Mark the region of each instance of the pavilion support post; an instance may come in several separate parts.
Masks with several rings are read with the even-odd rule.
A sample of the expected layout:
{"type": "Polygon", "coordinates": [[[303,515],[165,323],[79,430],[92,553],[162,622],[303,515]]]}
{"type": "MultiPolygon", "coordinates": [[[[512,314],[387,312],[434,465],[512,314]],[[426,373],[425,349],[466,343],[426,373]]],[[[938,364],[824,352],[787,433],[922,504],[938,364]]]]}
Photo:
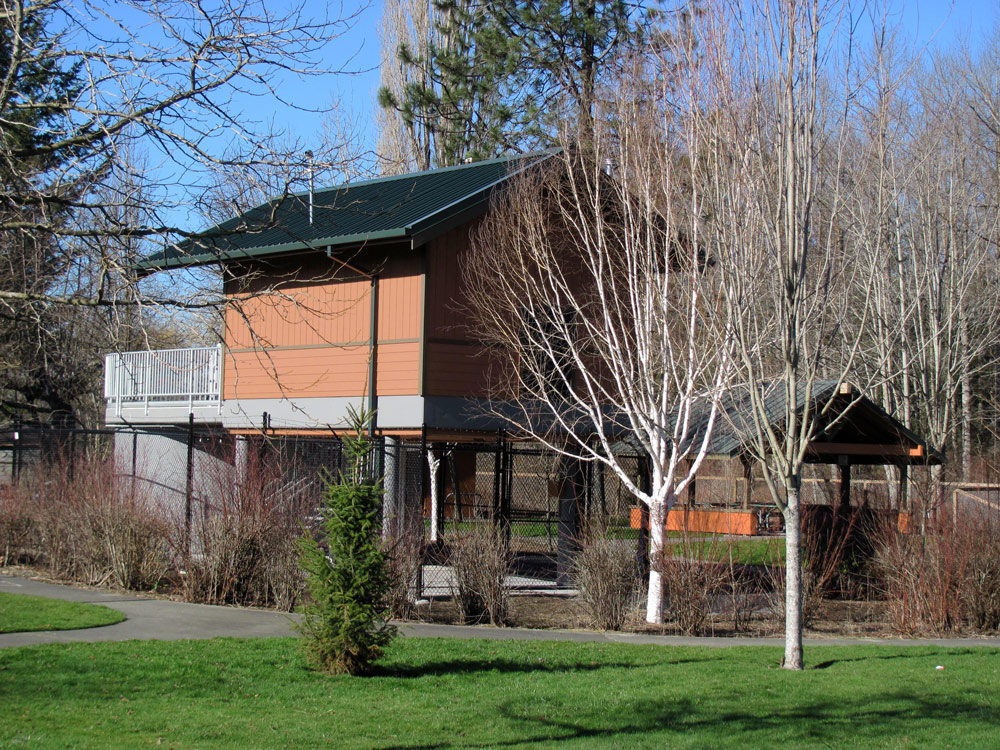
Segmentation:
{"type": "Polygon", "coordinates": [[[742,454],[740,458],[743,469],[744,490],[742,506],[744,510],[749,510],[752,497],[752,461],[746,456],[742,454]]]}
{"type": "Polygon", "coordinates": [[[834,509],[835,515],[839,512],[841,508],[850,508],[851,502],[851,464],[848,456],[838,456],[838,463],[840,476],[838,502],[834,509]]]}
{"type": "Polygon", "coordinates": [[[908,470],[908,465],[902,463],[899,467],[899,496],[900,510],[909,511],[909,505],[908,470]]]}

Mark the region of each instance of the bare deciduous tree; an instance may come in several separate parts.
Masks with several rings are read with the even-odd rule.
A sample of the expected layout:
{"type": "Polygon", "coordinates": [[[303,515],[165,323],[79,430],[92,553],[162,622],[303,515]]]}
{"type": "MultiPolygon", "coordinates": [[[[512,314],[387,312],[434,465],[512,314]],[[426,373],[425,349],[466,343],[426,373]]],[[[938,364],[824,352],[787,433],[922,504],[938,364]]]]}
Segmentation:
{"type": "Polygon", "coordinates": [[[316,161],[306,157],[303,146],[285,137],[266,114],[253,111],[260,96],[283,103],[281,78],[326,72],[319,59],[330,41],[345,29],[350,17],[311,20],[300,5],[277,10],[258,0],[224,3],[77,0],[64,3],[37,1],[0,3],[0,125],[0,169],[4,176],[0,197],[0,249],[4,267],[0,298],[0,318],[43,331],[58,329],[69,310],[141,308],[220,309],[228,302],[213,276],[208,283],[139,284],[130,266],[138,255],[178,244],[205,225],[208,214],[204,199],[221,177],[252,180],[253,174],[278,171],[291,176],[284,189],[303,184],[316,161]]]}
{"type": "Polygon", "coordinates": [[[713,212],[710,243],[724,281],[727,326],[732,336],[746,403],[744,423],[746,446],[756,457],[771,497],[784,516],[786,537],[785,668],[802,669],[801,485],[808,447],[822,425],[839,416],[832,412],[832,398],[818,398],[820,381],[828,381],[822,392],[836,394],[852,369],[867,325],[872,268],[853,252],[852,222],[847,210],[851,184],[845,167],[853,115],[850,58],[838,59],[844,28],[841,7],[809,2],[727,3],[718,16],[705,16],[705,65],[718,85],[717,116],[707,123],[706,134],[718,148],[705,173],[713,212]]]}
{"type": "MultiPolygon", "coordinates": [[[[667,513],[695,475],[703,459],[730,370],[727,342],[714,337],[706,315],[715,303],[714,274],[706,274],[702,230],[705,204],[693,178],[703,167],[692,108],[698,105],[697,76],[688,76],[685,90],[676,90],[669,72],[689,50],[662,47],[633,62],[592,133],[534,170],[529,170],[499,200],[479,231],[463,270],[475,329],[497,356],[495,409],[521,433],[568,458],[603,463],[649,510],[652,560],[662,559],[667,513]],[[621,455],[637,450],[650,459],[649,487],[642,484],[621,455]]],[[[663,622],[663,579],[656,564],[650,571],[645,618],[651,622],[663,622]]]]}

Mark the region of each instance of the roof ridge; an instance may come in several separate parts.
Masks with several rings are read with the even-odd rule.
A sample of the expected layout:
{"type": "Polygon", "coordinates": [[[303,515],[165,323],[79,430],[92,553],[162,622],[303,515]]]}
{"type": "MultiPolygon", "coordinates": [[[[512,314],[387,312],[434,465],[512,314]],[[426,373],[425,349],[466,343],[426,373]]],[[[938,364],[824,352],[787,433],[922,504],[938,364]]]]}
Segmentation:
{"type": "MultiPolygon", "coordinates": [[[[314,196],[319,194],[394,181],[411,179],[431,174],[451,172],[527,159],[537,158],[558,153],[559,148],[551,148],[526,153],[512,154],[474,162],[443,167],[439,167],[396,175],[376,177],[354,182],[348,182],[312,190],[314,196]]],[[[305,190],[288,193],[270,198],[264,203],[291,197],[308,197],[310,190],[305,190]]]]}

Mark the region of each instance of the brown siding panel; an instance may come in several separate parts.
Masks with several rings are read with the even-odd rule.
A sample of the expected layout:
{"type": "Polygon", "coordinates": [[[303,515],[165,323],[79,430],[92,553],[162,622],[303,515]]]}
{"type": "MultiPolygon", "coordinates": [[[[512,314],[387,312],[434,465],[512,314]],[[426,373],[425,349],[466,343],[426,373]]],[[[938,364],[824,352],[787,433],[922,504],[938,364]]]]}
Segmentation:
{"type": "Polygon", "coordinates": [[[466,329],[467,315],[459,309],[462,303],[461,261],[469,242],[470,224],[450,231],[431,241],[428,247],[427,312],[427,333],[428,337],[466,338],[468,334],[466,329]]]}
{"type": "Polygon", "coordinates": [[[421,306],[421,260],[418,254],[400,259],[389,265],[379,281],[379,339],[384,340],[415,339],[420,336],[421,306]]]}
{"type": "MultiPolygon", "coordinates": [[[[298,271],[290,262],[287,268],[261,273],[282,279],[279,292],[252,297],[226,313],[225,399],[359,396],[367,391],[369,357],[371,282],[365,277],[334,278],[336,271],[328,262],[298,260],[307,265],[298,271]]],[[[379,341],[379,345],[377,389],[380,395],[407,395],[419,393],[419,344],[422,296],[421,259],[415,253],[384,261],[379,281],[379,341]]],[[[256,280],[249,293],[268,288],[263,280],[256,280]]]]}

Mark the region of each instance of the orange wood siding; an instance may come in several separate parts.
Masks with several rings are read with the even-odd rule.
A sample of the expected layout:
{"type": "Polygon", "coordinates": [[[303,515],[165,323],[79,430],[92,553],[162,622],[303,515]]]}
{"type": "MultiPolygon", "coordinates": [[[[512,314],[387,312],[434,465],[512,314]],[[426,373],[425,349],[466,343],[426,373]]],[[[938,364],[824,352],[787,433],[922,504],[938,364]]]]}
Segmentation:
{"type": "Polygon", "coordinates": [[[410,256],[394,260],[380,277],[379,286],[378,324],[380,341],[394,341],[419,338],[422,318],[422,290],[421,259],[416,252],[410,256]]]}
{"type": "MultiPolygon", "coordinates": [[[[286,267],[266,267],[258,271],[258,278],[244,289],[244,299],[227,312],[224,399],[358,396],[367,391],[370,352],[371,280],[338,268],[325,259],[288,259],[286,267]]],[[[386,260],[384,256],[369,264],[382,269],[379,279],[377,392],[381,395],[410,395],[419,393],[420,344],[422,292],[421,258],[413,252],[386,260]]]]}
{"type": "MultiPolygon", "coordinates": [[[[667,531],[682,531],[751,536],[757,534],[757,517],[754,511],[704,510],[694,510],[683,508],[674,508],[668,513],[665,526],[667,531]]],[[[637,529],[641,526],[641,510],[636,507],[630,510],[630,527],[637,529]]]]}
{"type": "MultiPolygon", "coordinates": [[[[367,391],[369,346],[346,347],[305,349],[283,349],[255,352],[227,352],[225,366],[225,399],[245,398],[344,397],[361,395],[367,391]]],[[[377,383],[378,395],[410,395],[417,393],[419,348],[418,343],[380,344],[377,383]]]]}
{"type": "Polygon", "coordinates": [[[226,313],[226,344],[231,349],[263,347],[315,346],[334,343],[338,344],[361,343],[368,339],[370,313],[369,304],[370,282],[366,279],[335,279],[323,281],[290,281],[282,284],[276,292],[267,291],[236,302],[226,313]]]}
{"type": "Polygon", "coordinates": [[[479,346],[428,341],[427,346],[424,385],[426,394],[430,396],[450,396],[483,397],[488,395],[489,383],[488,360],[479,346]]]}

